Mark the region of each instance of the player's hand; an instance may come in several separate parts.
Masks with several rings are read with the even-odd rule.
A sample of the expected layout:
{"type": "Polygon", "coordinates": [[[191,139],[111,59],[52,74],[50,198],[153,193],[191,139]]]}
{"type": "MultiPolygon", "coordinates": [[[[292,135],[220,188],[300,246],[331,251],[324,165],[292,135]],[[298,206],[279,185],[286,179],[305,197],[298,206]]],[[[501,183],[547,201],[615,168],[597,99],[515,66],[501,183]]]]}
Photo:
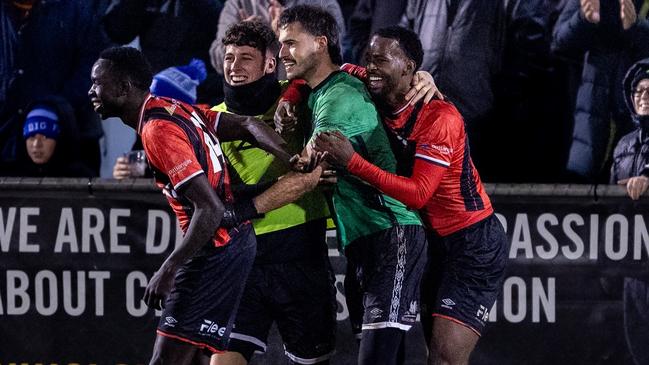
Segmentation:
{"type": "Polygon", "coordinates": [[[131,177],[130,165],[128,161],[128,158],[124,156],[119,156],[116,160],[113,170],[113,178],[119,180],[131,177]]]}
{"type": "Polygon", "coordinates": [[[435,84],[432,76],[429,72],[423,71],[417,71],[414,76],[411,83],[411,88],[406,95],[404,99],[408,100],[410,105],[414,105],[423,98],[425,104],[429,102],[434,98],[437,98],[444,101],[444,97],[435,84]]]}
{"type": "Polygon", "coordinates": [[[632,25],[636,23],[637,19],[637,14],[635,6],[633,0],[620,0],[620,18],[622,22],[623,28],[624,30],[628,30],[632,25]]]}
{"type": "Polygon", "coordinates": [[[318,185],[323,186],[331,186],[336,184],[337,182],[337,172],[334,170],[324,170],[321,175],[319,179],[318,185]]]}
{"type": "Polygon", "coordinates": [[[580,0],[581,11],[585,19],[589,22],[597,25],[600,21],[600,0],[580,0]]]}
{"type": "Polygon", "coordinates": [[[296,106],[285,100],[280,100],[277,107],[274,117],[275,130],[280,134],[294,131],[297,124],[297,118],[295,115],[295,107],[296,106]]]}
{"type": "Polygon", "coordinates": [[[172,270],[168,269],[163,265],[153,276],[146,287],[143,300],[148,307],[159,310],[164,308],[164,302],[173,287],[176,270],[172,270]]]}
{"type": "Polygon", "coordinates": [[[346,168],[354,153],[353,147],[347,138],[339,131],[334,131],[330,132],[322,132],[317,134],[313,142],[315,150],[319,152],[327,152],[328,154],[326,160],[333,165],[342,168],[346,168]]]}
{"type": "Polygon", "coordinates": [[[327,156],[327,152],[314,152],[307,156],[302,156],[298,154],[294,155],[289,161],[291,166],[294,171],[306,173],[312,172],[315,168],[323,162],[327,156]]]}
{"type": "Polygon", "coordinates": [[[628,196],[633,200],[638,200],[647,190],[649,186],[649,178],[645,176],[641,175],[641,176],[632,177],[627,179],[619,180],[618,183],[620,185],[626,185],[628,196]]]}

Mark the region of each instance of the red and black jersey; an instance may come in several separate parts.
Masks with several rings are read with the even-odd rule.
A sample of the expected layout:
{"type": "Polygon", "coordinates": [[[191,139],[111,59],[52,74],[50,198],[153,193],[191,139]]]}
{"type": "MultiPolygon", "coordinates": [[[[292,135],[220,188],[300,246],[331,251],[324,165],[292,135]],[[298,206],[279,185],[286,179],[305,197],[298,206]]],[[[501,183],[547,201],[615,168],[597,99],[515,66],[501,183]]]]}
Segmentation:
{"type": "Polygon", "coordinates": [[[393,142],[393,147],[401,170],[406,170],[409,177],[415,158],[447,169],[432,196],[420,211],[424,220],[428,226],[444,236],[477,222],[492,214],[493,210],[478,173],[472,162],[468,140],[462,117],[453,105],[445,101],[435,100],[426,104],[420,103],[415,106],[410,106],[389,117],[384,115],[383,121],[393,142]]]}
{"type": "MultiPolygon", "coordinates": [[[[192,106],[176,100],[149,95],[142,106],[138,128],[147,158],[153,170],[157,185],[161,187],[179,221],[181,229],[186,232],[193,213],[193,204],[177,192],[179,188],[188,181],[201,174],[205,174],[220,199],[225,202],[232,202],[229,177],[224,159],[216,133],[220,113],[192,106]]],[[[214,234],[214,246],[225,246],[231,240],[226,229],[220,227],[214,234]]]]}

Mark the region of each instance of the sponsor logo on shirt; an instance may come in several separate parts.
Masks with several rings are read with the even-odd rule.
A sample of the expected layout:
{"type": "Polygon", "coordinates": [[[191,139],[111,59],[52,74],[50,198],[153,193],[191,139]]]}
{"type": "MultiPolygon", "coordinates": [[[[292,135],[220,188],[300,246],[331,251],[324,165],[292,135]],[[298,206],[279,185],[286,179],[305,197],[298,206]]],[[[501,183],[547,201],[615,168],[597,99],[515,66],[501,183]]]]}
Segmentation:
{"type": "Polygon", "coordinates": [[[167,175],[169,176],[174,175],[179,173],[187,167],[192,161],[188,159],[177,165],[168,171],[167,175]]]}
{"type": "Polygon", "coordinates": [[[442,146],[424,143],[419,145],[419,148],[430,151],[431,150],[435,150],[443,154],[448,155],[452,155],[453,153],[453,148],[448,147],[446,146],[442,146]]]}

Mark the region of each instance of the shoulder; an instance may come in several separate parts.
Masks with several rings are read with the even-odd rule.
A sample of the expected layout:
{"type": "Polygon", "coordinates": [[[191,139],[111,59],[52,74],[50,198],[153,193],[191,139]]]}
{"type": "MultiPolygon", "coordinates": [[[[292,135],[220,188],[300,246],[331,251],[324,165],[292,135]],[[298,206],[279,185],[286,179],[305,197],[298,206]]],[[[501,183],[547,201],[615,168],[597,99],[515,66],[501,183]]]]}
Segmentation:
{"type": "Polygon", "coordinates": [[[436,123],[437,128],[464,130],[464,121],[461,115],[455,106],[449,102],[441,100],[434,100],[423,106],[418,119],[425,124],[436,123]]]}
{"type": "Polygon", "coordinates": [[[633,149],[635,145],[636,140],[640,137],[638,135],[640,130],[635,130],[625,135],[620,139],[615,147],[614,152],[614,157],[624,153],[626,151],[633,149]]]}

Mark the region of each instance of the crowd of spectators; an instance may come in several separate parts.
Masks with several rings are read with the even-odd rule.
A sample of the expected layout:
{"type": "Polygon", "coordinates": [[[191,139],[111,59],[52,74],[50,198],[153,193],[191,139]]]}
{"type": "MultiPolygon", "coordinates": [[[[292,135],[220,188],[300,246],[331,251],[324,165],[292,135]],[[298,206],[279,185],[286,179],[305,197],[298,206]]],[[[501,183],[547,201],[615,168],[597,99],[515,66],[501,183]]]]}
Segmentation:
{"type": "MultiPolygon", "coordinates": [[[[2,0],[0,4],[0,175],[99,176],[101,123],[86,95],[90,82],[90,68],[100,51],[111,45],[129,43],[138,36],[140,46],[156,73],[198,59],[206,63],[206,78],[197,87],[196,102],[212,106],[223,100],[222,37],[228,26],[239,21],[257,19],[274,26],[282,10],[299,3],[322,6],[333,14],[341,28],[344,61],[361,65],[369,35],[380,27],[401,24],[420,34],[425,53],[421,69],[431,73],[442,93],[459,108],[465,120],[474,160],[486,182],[607,183],[615,145],[623,135],[633,130],[632,118],[624,102],[622,78],[632,64],[649,56],[649,0],[506,0],[488,1],[466,0],[271,0],[257,1],[235,0],[2,0]],[[44,110],[66,128],[55,138],[58,150],[70,147],[73,152],[57,157],[56,168],[27,168],[31,163],[25,130],[31,111],[44,110]]],[[[278,68],[280,79],[283,73],[281,62],[278,68]]]]}

